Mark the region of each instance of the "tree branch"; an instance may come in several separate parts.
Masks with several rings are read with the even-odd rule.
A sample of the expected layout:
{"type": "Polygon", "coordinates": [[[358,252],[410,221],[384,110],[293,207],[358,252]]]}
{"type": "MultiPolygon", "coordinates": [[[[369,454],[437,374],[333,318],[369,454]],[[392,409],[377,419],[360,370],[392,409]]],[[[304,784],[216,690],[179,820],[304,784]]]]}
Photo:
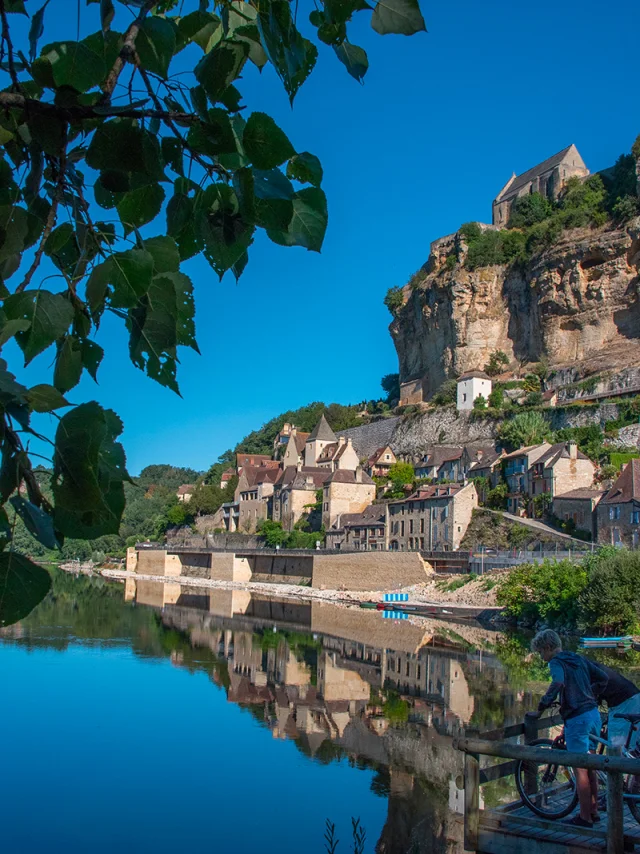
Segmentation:
{"type": "Polygon", "coordinates": [[[2,23],[2,39],[6,45],[7,49],[7,57],[10,76],[12,81],[13,87],[19,90],[21,89],[20,83],[18,79],[13,56],[13,47],[10,35],[10,30],[4,0],[0,0],[0,16],[2,23]]]}
{"type": "Polygon", "coordinates": [[[117,82],[119,76],[123,69],[125,64],[132,56],[135,50],[135,41],[146,16],[151,9],[157,4],[158,0],[147,0],[142,7],[138,16],[132,23],[127,30],[125,34],[123,45],[117,58],[102,87],[103,93],[101,100],[102,103],[107,103],[110,99],[117,82]]]}
{"type": "Polygon", "coordinates": [[[61,119],[69,121],[76,121],[85,119],[118,117],[139,119],[146,118],[156,118],[160,120],[194,122],[201,121],[195,114],[159,109],[130,109],[114,107],[111,109],[103,107],[89,106],[82,106],[62,107],[58,105],[29,98],[17,93],[0,92],[0,109],[20,108],[32,113],[41,113],[47,115],[54,115],[61,119]]]}

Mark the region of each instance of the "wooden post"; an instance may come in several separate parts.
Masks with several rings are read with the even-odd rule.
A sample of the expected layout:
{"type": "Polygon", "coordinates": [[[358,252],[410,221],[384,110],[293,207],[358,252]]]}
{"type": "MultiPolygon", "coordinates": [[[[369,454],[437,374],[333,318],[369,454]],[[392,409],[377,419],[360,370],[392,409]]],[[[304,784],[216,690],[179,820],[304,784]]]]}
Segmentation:
{"type": "Polygon", "coordinates": [[[464,766],[464,786],[465,808],[464,833],[464,847],[466,851],[475,852],[478,846],[479,812],[479,758],[477,754],[465,753],[464,766]]]}
{"type": "MultiPolygon", "coordinates": [[[[537,794],[538,790],[538,775],[537,777],[538,764],[527,761],[524,764],[524,782],[525,790],[528,795],[532,795],[537,794]]],[[[526,713],[524,717],[524,741],[525,745],[531,745],[538,737],[538,722],[539,718],[537,715],[526,713]]]]}
{"type": "MultiPolygon", "coordinates": [[[[618,771],[608,772],[607,778],[608,782],[607,789],[607,854],[624,854],[624,820],[623,781],[623,774],[618,771]]],[[[621,756],[621,747],[608,747],[608,755],[615,756],[621,756]]]]}

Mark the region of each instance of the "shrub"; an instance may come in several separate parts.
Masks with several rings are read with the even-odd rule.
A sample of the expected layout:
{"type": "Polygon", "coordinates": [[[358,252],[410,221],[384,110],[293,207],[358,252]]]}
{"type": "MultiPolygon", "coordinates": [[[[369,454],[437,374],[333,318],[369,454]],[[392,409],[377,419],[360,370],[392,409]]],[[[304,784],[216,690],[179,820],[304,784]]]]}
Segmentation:
{"type": "Polygon", "coordinates": [[[553,207],[551,203],[547,198],[536,192],[531,194],[517,199],[513,205],[509,221],[509,228],[523,228],[531,226],[548,218],[553,211],[553,207]]]}
{"type": "Polygon", "coordinates": [[[415,479],[415,472],[413,467],[410,463],[402,462],[396,462],[389,468],[388,479],[392,481],[394,491],[401,490],[404,485],[413,483],[415,479]]]}
{"type": "Polygon", "coordinates": [[[504,607],[509,615],[519,620],[533,623],[539,620],[556,625],[575,625],[579,612],[578,597],[586,587],[588,579],[587,568],[567,560],[559,561],[546,559],[540,563],[532,564],[524,564],[513,569],[497,591],[496,601],[504,607]]]}
{"type": "Polygon", "coordinates": [[[264,520],[258,524],[257,531],[264,539],[267,546],[271,548],[283,545],[288,536],[287,532],[284,531],[280,522],[269,520],[264,520]]]}
{"type": "Polygon", "coordinates": [[[533,373],[527,373],[522,384],[523,390],[529,393],[539,391],[541,384],[540,378],[537,374],[533,373]]]}
{"type": "Polygon", "coordinates": [[[485,502],[486,506],[492,509],[506,509],[507,503],[508,488],[506,482],[501,482],[492,489],[488,491],[485,502]]]}
{"type": "Polygon", "coordinates": [[[457,255],[454,251],[447,256],[444,266],[446,270],[451,271],[456,268],[457,262],[457,255]]]}
{"type": "Polygon", "coordinates": [[[586,562],[589,570],[589,582],[579,595],[580,616],[579,621],[583,628],[598,629],[604,632],[623,632],[634,633],[640,629],[640,552],[623,549],[618,550],[611,547],[605,547],[586,562]]]}
{"type": "Polygon", "coordinates": [[[617,200],[612,209],[613,218],[616,223],[621,224],[637,216],[640,212],[640,200],[636,197],[628,195],[617,200]]]}
{"type": "Polygon", "coordinates": [[[598,175],[593,175],[583,181],[576,177],[572,177],[568,180],[560,202],[562,212],[561,217],[562,225],[566,228],[582,227],[591,224],[598,225],[603,224],[606,219],[605,203],[607,195],[602,178],[598,175]]]}
{"type": "Polygon", "coordinates": [[[477,411],[478,410],[486,410],[487,406],[487,401],[485,397],[481,394],[474,399],[473,405],[473,409],[477,411]]]}
{"type": "Polygon", "coordinates": [[[399,310],[404,304],[404,297],[402,288],[396,287],[392,287],[387,292],[384,298],[384,303],[392,315],[396,315],[399,310]]]}
{"type": "Polygon", "coordinates": [[[484,371],[490,376],[495,376],[501,373],[503,369],[509,365],[509,359],[506,353],[500,350],[495,350],[490,355],[489,360],[484,367],[484,371]]]}
{"type": "Polygon", "coordinates": [[[531,535],[530,531],[523,525],[517,523],[510,526],[507,535],[508,541],[510,546],[517,549],[523,547],[528,540],[530,539],[531,535]]]}
{"type": "Polygon", "coordinates": [[[456,402],[457,390],[457,383],[455,379],[451,379],[445,381],[440,387],[437,392],[433,395],[432,400],[434,404],[443,406],[451,404],[456,402]]]}
{"type": "Polygon", "coordinates": [[[541,391],[531,391],[526,397],[524,402],[525,406],[533,407],[542,405],[543,400],[541,391]]]}
{"type": "Polygon", "coordinates": [[[535,411],[519,413],[502,424],[499,431],[499,437],[502,443],[513,449],[541,443],[550,435],[551,431],[549,421],[542,413],[535,411]]]}
{"type": "Polygon", "coordinates": [[[497,384],[492,390],[488,398],[488,403],[491,408],[499,409],[503,407],[504,403],[505,392],[503,387],[497,384]]]}

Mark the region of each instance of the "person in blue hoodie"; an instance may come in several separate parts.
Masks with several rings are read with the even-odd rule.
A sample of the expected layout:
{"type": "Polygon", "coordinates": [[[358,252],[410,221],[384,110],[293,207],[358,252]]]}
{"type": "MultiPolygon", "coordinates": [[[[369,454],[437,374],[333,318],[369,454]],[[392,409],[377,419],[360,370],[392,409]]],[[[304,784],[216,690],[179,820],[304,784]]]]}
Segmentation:
{"type": "MultiPolygon", "coordinates": [[[[533,639],[531,645],[532,651],[539,654],[549,665],[552,682],[539,704],[537,712],[542,713],[560,696],[560,714],[564,722],[565,741],[567,750],[576,753],[588,753],[590,749],[590,734],[600,735],[601,721],[597,699],[605,690],[609,677],[596,663],[574,653],[563,651],[561,639],[556,632],[548,629],[540,632],[533,639]]],[[[583,827],[592,827],[594,821],[598,821],[598,790],[595,772],[575,767],[576,784],[581,812],[567,823],[583,827]]]]}

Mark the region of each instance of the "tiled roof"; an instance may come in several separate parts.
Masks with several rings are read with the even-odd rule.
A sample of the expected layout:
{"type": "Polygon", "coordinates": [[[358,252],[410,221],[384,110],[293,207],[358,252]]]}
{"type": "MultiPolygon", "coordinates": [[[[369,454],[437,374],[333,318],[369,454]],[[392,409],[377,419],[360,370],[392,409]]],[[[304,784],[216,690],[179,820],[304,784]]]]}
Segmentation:
{"type": "Polygon", "coordinates": [[[272,462],[270,455],[254,454],[237,454],[236,457],[238,467],[259,465],[266,461],[272,462]]]}
{"type": "Polygon", "coordinates": [[[308,441],[312,441],[316,439],[324,441],[335,442],[337,438],[334,432],[331,428],[323,414],[308,438],[308,441]]]}
{"type": "Polygon", "coordinates": [[[435,447],[435,448],[428,450],[418,467],[424,465],[439,468],[443,463],[457,460],[462,458],[463,452],[462,448],[435,447]]]}
{"type": "Polygon", "coordinates": [[[312,476],[315,481],[319,481],[317,488],[322,485],[330,475],[330,469],[313,467],[303,467],[299,470],[294,466],[288,466],[280,475],[276,482],[282,489],[293,488],[304,488],[297,486],[292,486],[296,480],[298,475],[302,475],[302,484],[306,481],[306,476],[312,476]]]}
{"type": "Polygon", "coordinates": [[[243,474],[249,487],[256,486],[263,483],[274,483],[278,480],[280,473],[280,469],[275,467],[255,466],[243,466],[243,474]]]}
{"type": "Polygon", "coordinates": [[[420,488],[405,499],[389,503],[394,504],[401,504],[407,501],[416,501],[427,500],[446,497],[452,497],[465,487],[460,484],[431,484],[420,488]]]}
{"type": "Polygon", "coordinates": [[[330,473],[330,469],[321,469],[312,471],[304,469],[300,471],[296,471],[296,475],[290,485],[290,489],[301,490],[312,490],[314,491],[323,486],[329,477],[330,473]],[[312,481],[311,485],[307,482],[310,477],[312,481]]]}
{"type": "MultiPolygon", "coordinates": [[[[369,457],[367,462],[370,467],[377,464],[380,462],[383,455],[387,450],[394,456],[392,449],[388,445],[376,449],[373,454],[369,457]]],[[[390,465],[392,461],[384,461],[390,465]]]]}
{"type": "Polygon", "coordinates": [[[178,487],[177,491],[177,495],[192,494],[196,486],[192,484],[191,485],[185,484],[178,487]]]}
{"type": "Polygon", "coordinates": [[[514,458],[525,455],[537,448],[543,447],[544,443],[535,445],[522,447],[510,453],[506,454],[503,458],[505,460],[513,459],[514,458]]]}
{"type": "Polygon", "coordinates": [[[614,483],[605,498],[602,499],[602,503],[606,504],[617,503],[625,503],[634,500],[640,502],[640,459],[632,459],[624,468],[618,478],[614,483]]]}
{"type": "Polygon", "coordinates": [[[340,518],[340,524],[342,528],[349,527],[354,527],[372,525],[384,525],[385,521],[385,509],[384,505],[369,505],[363,512],[354,514],[343,514],[340,518]]]}
{"type": "Polygon", "coordinates": [[[305,432],[297,432],[294,437],[296,448],[300,455],[304,450],[306,442],[309,438],[310,434],[305,432]]]}
{"type": "Polygon", "coordinates": [[[360,474],[361,478],[358,482],[356,478],[356,472],[350,470],[338,469],[332,473],[326,482],[350,483],[352,484],[360,482],[366,484],[373,484],[373,480],[362,470],[360,474]]]}
{"type": "Polygon", "coordinates": [[[572,146],[571,145],[544,161],[516,177],[514,181],[504,190],[499,195],[496,200],[510,197],[539,176],[551,170],[560,165],[572,146]]]}
{"type": "Polygon", "coordinates": [[[601,490],[594,488],[588,488],[584,487],[582,488],[578,488],[555,496],[554,500],[558,499],[581,500],[591,500],[605,495],[607,490],[601,490]]]}
{"type": "MultiPolygon", "coordinates": [[[[543,463],[546,465],[553,465],[559,458],[570,458],[569,447],[569,443],[558,443],[553,445],[535,461],[535,465],[543,463]]],[[[584,460],[589,459],[584,453],[578,450],[577,453],[577,458],[584,460]]]]}
{"type": "Polygon", "coordinates": [[[472,370],[461,375],[456,381],[459,382],[469,379],[473,378],[477,378],[489,380],[491,379],[488,374],[483,371],[479,370],[472,370]]]}

